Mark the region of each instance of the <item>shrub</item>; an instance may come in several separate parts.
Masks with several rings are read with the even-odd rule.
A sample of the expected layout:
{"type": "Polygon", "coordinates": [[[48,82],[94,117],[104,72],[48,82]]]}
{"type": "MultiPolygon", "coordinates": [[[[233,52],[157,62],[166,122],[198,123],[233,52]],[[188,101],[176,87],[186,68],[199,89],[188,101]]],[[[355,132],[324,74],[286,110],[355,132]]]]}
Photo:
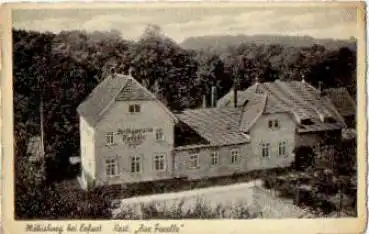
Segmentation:
{"type": "Polygon", "coordinates": [[[261,217],[261,213],[254,212],[244,203],[238,203],[233,206],[230,205],[218,204],[216,206],[212,206],[206,201],[202,199],[197,199],[195,203],[192,207],[184,208],[184,201],[182,200],[178,203],[176,203],[171,206],[167,206],[165,202],[153,202],[146,204],[139,204],[127,206],[122,208],[121,212],[114,217],[116,219],[217,219],[222,218],[245,219],[249,219],[254,218],[261,217]]]}
{"type": "Polygon", "coordinates": [[[314,165],[315,157],[316,156],[312,148],[307,146],[300,146],[302,147],[298,147],[294,150],[295,156],[295,161],[294,165],[296,170],[303,170],[313,165],[314,165]]]}

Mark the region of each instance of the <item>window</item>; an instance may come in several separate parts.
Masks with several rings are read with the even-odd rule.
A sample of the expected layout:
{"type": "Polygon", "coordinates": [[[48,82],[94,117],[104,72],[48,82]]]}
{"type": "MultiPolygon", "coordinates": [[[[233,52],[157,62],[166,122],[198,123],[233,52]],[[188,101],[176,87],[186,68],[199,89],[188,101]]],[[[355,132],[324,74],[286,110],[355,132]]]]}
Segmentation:
{"type": "Polygon", "coordinates": [[[279,128],[279,121],[277,120],[269,120],[268,123],[268,127],[272,129],[273,128],[279,128]]]}
{"type": "Polygon", "coordinates": [[[279,155],[282,156],[286,155],[286,142],[280,142],[279,145],[279,155]]]}
{"type": "Polygon", "coordinates": [[[273,126],[273,121],[271,120],[269,120],[268,123],[269,128],[272,128],[273,126]]]}
{"type": "Polygon", "coordinates": [[[155,155],[154,160],[154,166],[156,171],[161,171],[165,170],[165,158],[164,154],[159,154],[161,155],[155,155]]]}
{"type": "Polygon", "coordinates": [[[112,132],[108,132],[107,134],[106,132],[106,143],[107,145],[111,145],[114,144],[114,134],[112,132]]]}
{"type": "Polygon", "coordinates": [[[262,146],[262,156],[265,157],[269,157],[269,143],[263,143],[262,146]]]}
{"type": "Polygon", "coordinates": [[[129,112],[132,113],[136,113],[140,112],[140,105],[138,104],[131,104],[133,105],[129,105],[129,112]]]}
{"type": "Polygon", "coordinates": [[[192,154],[191,156],[190,154],[190,159],[189,164],[190,168],[198,168],[199,166],[199,155],[197,154],[192,154]]]}
{"type": "Polygon", "coordinates": [[[239,151],[237,150],[232,150],[231,153],[231,163],[234,164],[238,162],[239,158],[239,151]]]}
{"type": "Polygon", "coordinates": [[[301,124],[306,125],[312,125],[313,123],[311,119],[310,119],[304,118],[306,119],[301,119],[300,123],[301,121],[301,124]]]}
{"type": "Polygon", "coordinates": [[[212,152],[211,155],[211,164],[212,166],[217,165],[218,165],[218,160],[219,162],[218,157],[218,153],[216,152],[212,152]]]}
{"type": "Polygon", "coordinates": [[[164,136],[163,129],[159,128],[160,129],[156,129],[156,140],[164,140],[164,136]]]}
{"type": "Polygon", "coordinates": [[[140,156],[135,156],[131,158],[131,171],[132,173],[136,173],[140,172],[140,156]]]}
{"type": "Polygon", "coordinates": [[[117,160],[113,159],[107,159],[105,162],[105,168],[106,176],[110,176],[109,177],[117,175],[118,169],[117,160]]]}

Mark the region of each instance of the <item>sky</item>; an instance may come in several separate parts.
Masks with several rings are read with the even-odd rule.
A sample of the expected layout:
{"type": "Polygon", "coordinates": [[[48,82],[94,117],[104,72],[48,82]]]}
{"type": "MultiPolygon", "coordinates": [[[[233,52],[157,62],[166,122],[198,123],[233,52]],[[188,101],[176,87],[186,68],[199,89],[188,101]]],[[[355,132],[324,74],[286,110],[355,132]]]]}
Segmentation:
{"type": "Polygon", "coordinates": [[[317,38],[325,38],[344,39],[357,36],[357,17],[356,8],[348,6],[332,7],[259,7],[242,6],[212,7],[208,5],[195,7],[146,7],[103,9],[57,9],[47,10],[43,9],[35,10],[13,10],[13,27],[17,29],[58,32],[68,30],[104,31],[119,30],[124,38],[134,40],[138,39],[148,24],[154,24],[159,25],[165,34],[178,42],[192,36],[217,35],[233,35],[244,34],[248,35],[267,34],[311,36],[317,38]]]}

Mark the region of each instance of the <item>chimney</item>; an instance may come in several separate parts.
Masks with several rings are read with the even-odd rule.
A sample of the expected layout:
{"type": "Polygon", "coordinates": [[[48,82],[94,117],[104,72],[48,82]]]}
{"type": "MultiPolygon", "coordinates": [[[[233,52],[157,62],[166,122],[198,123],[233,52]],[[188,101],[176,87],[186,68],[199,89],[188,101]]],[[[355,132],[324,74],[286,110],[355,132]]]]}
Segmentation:
{"type": "Polygon", "coordinates": [[[234,107],[237,107],[238,103],[236,102],[238,102],[237,97],[237,88],[235,85],[234,90],[234,99],[233,104],[234,102],[234,107]]]}
{"type": "Polygon", "coordinates": [[[206,95],[203,95],[202,106],[203,108],[207,108],[206,95]]]}
{"type": "Polygon", "coordinates": [[[323,95],[323,85],[322,81],[319,81],[318,84],[318,89],[320,93],[320,95],[323,95]]]}
{"type": "Polygon", "coordinates": [[[128,70],[128,75],[132,77],[132,75],[134,68],[130,66],[128,70]]]}
{"type": "Polygon", "coordinates": [[[216,93],[216,86],[212,86],[211,93],[211,107],[216,107],[217,98],[216,93]]]}
{"type": "Polygon", "coordinates": [[[304,75],[302,75],[302,79],[301,82],[304,83],[305,83],[305,79],[304,75]]]}
{"type": "Polygon", "coordinates": [[[234,93],[233,100],[234,107],[237,107],[238,106],[238,102],[237,97],[238,99],[237,94],[238,85],[238,81],[237,77],[234,81],[233,89],[234,93]]]}
{"type": "Polygon", "coordinates": [[[112,78],[115,78],[116,76],[116,72],[115,67],[111,67],[110,70],[110,71],[112,78]]]}

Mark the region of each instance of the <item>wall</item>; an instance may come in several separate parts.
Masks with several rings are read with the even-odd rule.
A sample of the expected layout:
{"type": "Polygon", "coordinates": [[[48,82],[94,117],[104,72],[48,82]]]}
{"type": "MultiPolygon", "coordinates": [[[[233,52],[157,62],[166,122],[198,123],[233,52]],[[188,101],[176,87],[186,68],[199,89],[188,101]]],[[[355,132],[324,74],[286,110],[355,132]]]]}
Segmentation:
{"type": "Polygon", "coordinates": [[[241,145],[224,146],[216,148],[209,147],[207,148],[202,148],[198,151],[199,157],[199,168],[193,168],[189,167],[189,158],[191,154],[192,150],[176,150],[175,155],[175,164],[176,176],[181,177],[186,177],[190,179],[198,179],[206,177],[212,177],[230,175],[234,173],[244,172],[248,171],[248,160],[250,149],[250,144],[239,144],[241,145]],[[231,164],[231,151],[238,148],[239,152],[239,163],[235,164],[231,164]],[[211,165],[211,153],[215,151],[218,152],[218,158],[219,162],[218,165],[211,165]]]}
{"type": "Polygon", "coordinates": [[[170,178],[172,175],[172,155],[174,132],[174,122],[166,111],[154,101],[142,101],[126,102],[116,102],[104,113],[104,117],[99,123],[97,127],[96,137],[97,177],[97,185],[106,184],[114,184],[136,182],[170,178]],[[135,147],[129,146],[122,139],[121,135],[114,135],[115,144],[110,146],[106,146],[106,140],[105,133],[110,132],[118,133],[118,129],[128,129],[126,128],[137,129],[152,128],[153,131],[144,133],[145,137],[143,143],[135,147]],[[109,178],[105,176],[105,159],[114,158],[118,161],[119,175],[109,178]],[[158,172],[154,170],[154,153],[166,153],[166,170],[158,172]],[[141,156],[141,171],[138,173],[131,173],[131,156],[141,156]],[[141,104],[141,113],[129,113],[129,104],[141,104]],[[162,128],[164,133],[165,139],[162,141],[156,141],[155,128],[162,128]]]}
{"type": "Polygon", "coordinates": [[[274,114],[270,114],[262,115],[251,129],[249,133],[251,137],[251,148],[252,152],[248,162],[248,167],[250,170],[265,169],[279,167],[287,167],[292,163],[294,159],[293,152],[295,144],[295,132],[296,126],[295,122],[289,114],[285,113],[276,113],[274,114]],[[262,143],[270,143],[269,153],[271,155],[267,158],[262,157],[262,143]],[[286,156],[279,156],[279,142],[286,141],[286,156]],[[279,127],[270,129],[268,125],[269,120],[279,120],[279,127]]]}
{"type": "Polygon", "coordinates": [[[88,178],[86,177],[90,177],[94,180],[95,176],[95,132],[93,128],[85,121],[83,117],[80,117],[80,149],[81,155],[82,181],[84,184],[84,186],[87,186],[87,182],[88,178]]]}

